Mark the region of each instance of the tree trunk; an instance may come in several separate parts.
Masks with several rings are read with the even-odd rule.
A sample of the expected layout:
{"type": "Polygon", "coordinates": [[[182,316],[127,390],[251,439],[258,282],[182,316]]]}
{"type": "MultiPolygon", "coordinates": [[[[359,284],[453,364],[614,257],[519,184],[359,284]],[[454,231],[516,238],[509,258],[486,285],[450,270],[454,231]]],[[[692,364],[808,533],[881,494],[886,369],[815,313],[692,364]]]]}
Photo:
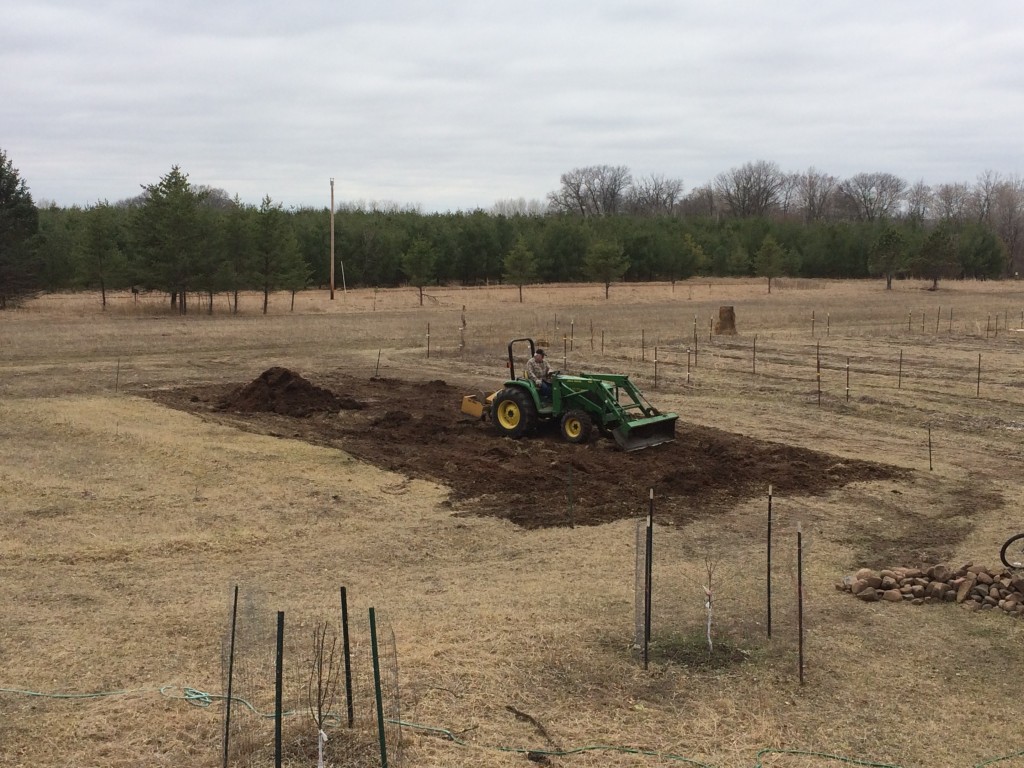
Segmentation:
{"type": "Polygon", "coordinates": [[[886,290],[891,290],[893,276],[892,273],[886,273],[886,290]]]}
{"type": "Polygon", "coordinates": [[[519,291],[519,299],[520,303],[523,303],[522,286],[523,285],[519,285],[518,287],[519,291]]]}
{"type": "Polygon", "coordinates": [[[606,282],[605,285],[605,295],[606,301],[609,297],[610,282],[606,282]]]}
{"type": "Polygon", "coordinates": [[[264,298],[263,301],[263,313],[265,316],[268,312],[269,294],[269,286],[265,285],[263,293],[264,298]]]}
{"type": "Polygon", "coordinates": [[[423,286],[419,286],[419,304],[422,308],[423,304],[423,286]]]}

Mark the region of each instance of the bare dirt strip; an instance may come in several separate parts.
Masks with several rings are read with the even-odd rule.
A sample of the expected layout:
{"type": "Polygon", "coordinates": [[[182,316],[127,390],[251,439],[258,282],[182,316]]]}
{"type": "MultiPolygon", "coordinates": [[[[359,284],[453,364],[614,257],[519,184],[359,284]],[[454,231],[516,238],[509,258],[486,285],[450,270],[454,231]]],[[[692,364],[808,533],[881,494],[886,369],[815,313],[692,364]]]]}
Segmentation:
{"type": "Polygon", "coordinates": [[[435,481],[452,488],[452,501],[461,513],[495,516],[525,528],[599,524],[644,513],[650,488],[655,489],[659,519],[679,523],[732,506],[741,500],[765,493],[769,484],[784,496],[819,495],[855,481],[895,479],[906,473],[899,468],[751,438],[679,420],[674,442],[625,454],[611,440],[596,436],[586,445],[565,444],[554,425],[520,441],[502,437],[487,423],[460,413],[461,390],[442,381],[409,381],[390,378],[356,378],[341,374],[305,375],[283,368],[271,368],[251,382],[144,392],[163,404],[260,433],[336,447],[364,461],[406,475],[435,481]]]}

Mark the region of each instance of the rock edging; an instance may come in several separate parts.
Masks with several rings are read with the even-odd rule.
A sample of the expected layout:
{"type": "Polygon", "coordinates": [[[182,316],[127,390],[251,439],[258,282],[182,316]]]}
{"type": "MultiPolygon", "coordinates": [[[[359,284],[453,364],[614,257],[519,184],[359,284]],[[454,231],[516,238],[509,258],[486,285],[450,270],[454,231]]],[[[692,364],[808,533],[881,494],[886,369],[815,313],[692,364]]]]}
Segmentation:
{"type": "Polygon", "coordinates": [[[1024,616],[1024,574],[1006,569],[994,571],[982,566],[968,563],[957,569],[941,564],[921,568],[901,567],[879,570],[863,568],[836,583],[837,590],[847,592],[866,602],[909,602],[915,605],[939,602],[955,603],[970,611],[999,609],[1008,614],[1024,616]]]}

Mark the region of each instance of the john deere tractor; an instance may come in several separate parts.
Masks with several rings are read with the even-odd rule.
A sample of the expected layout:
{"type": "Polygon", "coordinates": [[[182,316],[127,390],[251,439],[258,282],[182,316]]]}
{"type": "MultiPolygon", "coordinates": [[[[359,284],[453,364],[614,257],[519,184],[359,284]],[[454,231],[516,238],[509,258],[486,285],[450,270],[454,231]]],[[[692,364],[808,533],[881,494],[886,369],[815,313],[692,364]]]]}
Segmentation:
{"type": "Polygon", "coordinates": [[[551,396],[542,398],[536,386],[526,376],[516,377],[514,347],[523,344],[528,345],[530,358],[535,354],[536,347],[532,338],[513,339],[508,345],[508,367],[511,375],[502,389],[488,396],[467,395],[463,398],[462,411],[478,418],[489,419],[500,434],[514,439],[526,436],[542,423],[558,420],[563,438],[572,443],[584,443],[589,439],[594,428],[612,437],[624,451],[634,451],[674,440],[677,415],[673,413],[661,413],[648,402],[626,375],[614,374],[585,374],[572,375],[556,372],[551,376],[551,396]]]}

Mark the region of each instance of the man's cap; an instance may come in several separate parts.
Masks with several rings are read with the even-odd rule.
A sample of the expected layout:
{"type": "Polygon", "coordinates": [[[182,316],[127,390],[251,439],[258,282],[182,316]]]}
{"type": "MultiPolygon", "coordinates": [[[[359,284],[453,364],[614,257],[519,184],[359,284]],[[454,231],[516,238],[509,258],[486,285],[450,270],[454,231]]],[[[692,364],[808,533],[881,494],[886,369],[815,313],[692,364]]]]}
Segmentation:
{"type": "Polygon", "coordinates": [[[545,354],[546,354],[544,350],[540,348],[536,349],[535,354],[540,354],[538,355],[545,356],[545,354]]]}

